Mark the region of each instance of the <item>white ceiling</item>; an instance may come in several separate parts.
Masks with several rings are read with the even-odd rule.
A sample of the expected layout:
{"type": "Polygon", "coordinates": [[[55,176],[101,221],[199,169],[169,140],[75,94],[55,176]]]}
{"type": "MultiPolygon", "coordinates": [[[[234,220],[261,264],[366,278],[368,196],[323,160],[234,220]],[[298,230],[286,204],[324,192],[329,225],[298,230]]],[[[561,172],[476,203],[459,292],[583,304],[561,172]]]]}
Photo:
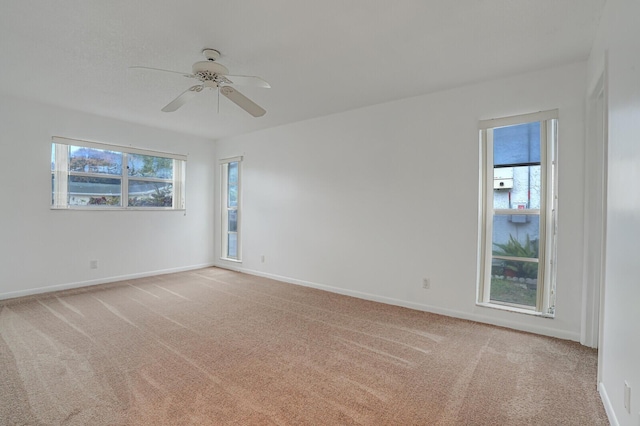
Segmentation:
{"type": "Polygon", "coordinates": [[[212,138],[219,138],[485,80],[587,59],[605,0],[184,0],[180,1],[158,0],[0,0],[0,92],[105,116],[212,138]],[[207,46],[222,52],[219,62],[227,66],[232,74],[258,75],[270,82],[272,89],[238,87],[241,92],[268,110],[262,118],[253,118],[222,96],[218,114],[216,94],[208,90],[176,112],[164,113],[159,110],[194,82],[181,76],[127,68],[136,65],[190,72],[192,63],[203,59],[200,51],[207,46]]]}

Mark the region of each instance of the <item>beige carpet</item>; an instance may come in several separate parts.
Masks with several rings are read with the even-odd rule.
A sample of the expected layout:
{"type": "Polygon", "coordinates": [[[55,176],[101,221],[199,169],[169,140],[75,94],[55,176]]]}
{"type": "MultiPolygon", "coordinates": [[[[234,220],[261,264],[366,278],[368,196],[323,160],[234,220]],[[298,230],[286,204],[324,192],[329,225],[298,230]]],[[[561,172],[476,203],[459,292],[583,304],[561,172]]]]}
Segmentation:
{"type": "Polygon", "coordinates": [[[213,268],[14,300],[0,303],[0,424],[7,425],[227,425],[352,425],[456,425],[583,425],[608,424],[596,387],[596,352],[578,344],[357,299],[213,268]]]}

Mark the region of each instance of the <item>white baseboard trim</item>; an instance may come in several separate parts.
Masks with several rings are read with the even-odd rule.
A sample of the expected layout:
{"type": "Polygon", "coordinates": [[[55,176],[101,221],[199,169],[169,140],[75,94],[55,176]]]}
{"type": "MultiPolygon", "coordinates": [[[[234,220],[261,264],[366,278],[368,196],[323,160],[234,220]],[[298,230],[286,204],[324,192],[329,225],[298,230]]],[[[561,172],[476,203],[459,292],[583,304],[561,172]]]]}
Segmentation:
{"type": "Polygon", "coordinates": [[[423,304],[357,291],[340,288],[297,279],[245,268],[238,265],[218,262],[215,266],[221,268],[293,284],[309,287],[358,298],[412,309],[462,319],[498,326],[566,340],[576,341],[580,341],[580,333],[562,330],[546,327],[519,323],[490,317],[479,314],[460,311],[423,304]]]}
{"type": "Polygon", "coordinates": [[[10,299],[27,296],[52,292],[56,291],[72,289],[133,279],[166,274],[181,272],[215,266],[213,263],[205,263],[207,264],[192,265],[190,266],[143,272],[118,276],[108,277],[92,280],[63,284],[34,288],[23,290],[4,293],[0,293],[0,300],[10,299]]]}
{"type": "Polygon", "coordinates": [[[609,421],[612,426],[620,426],[616,416],[612,405],[603,382],[598,383],[598,390],[606,412],[609,421]]]}

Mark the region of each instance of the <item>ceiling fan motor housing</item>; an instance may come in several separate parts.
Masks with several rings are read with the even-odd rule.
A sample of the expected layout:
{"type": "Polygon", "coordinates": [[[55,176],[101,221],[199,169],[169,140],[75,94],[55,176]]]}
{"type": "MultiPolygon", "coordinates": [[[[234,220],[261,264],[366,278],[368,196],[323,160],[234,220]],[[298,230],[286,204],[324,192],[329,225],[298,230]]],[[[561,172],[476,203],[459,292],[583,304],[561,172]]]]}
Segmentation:
{"type": "Polygon", "coordinates": [[[200,80],[204,82],[207,81],[217,81],[219,78],[219,76],[223,76],[228,74],[228,69],[224,66],[216,62],[210,61],[201,61],[195,63],[192,68],[192,73],[200,80]]]}

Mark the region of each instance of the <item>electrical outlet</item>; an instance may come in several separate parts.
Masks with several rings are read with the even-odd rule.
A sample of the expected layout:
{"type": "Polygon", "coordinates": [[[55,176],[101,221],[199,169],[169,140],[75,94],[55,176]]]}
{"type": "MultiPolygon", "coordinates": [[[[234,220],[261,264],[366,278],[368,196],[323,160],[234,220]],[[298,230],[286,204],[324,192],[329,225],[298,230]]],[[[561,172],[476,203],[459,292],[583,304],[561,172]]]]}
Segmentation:
{"type": "Polygon", "coordinates": [[[91,260],[90,259],[89,264],[90,269],[97,269],[98,267],[98,260],[91,260]]]}
{"type": "Polygon", "coordinates": [[[423,289],[430,289],[430,279],[428,278],[423,278],[423,280],[422,285],[423,289]]]}
{"type": "Polygon", "coordinates": [[[627,381],[625,381],[624,384],[624,407],[630,415],[631,411],[630,406],[631,398],[630,391],[631,393],[631,388],[627,381]]]}
{"type": "Polygon", "coordinates": [[[265,255],[261,255],[261,263],[265,263],[265,255]]]}

